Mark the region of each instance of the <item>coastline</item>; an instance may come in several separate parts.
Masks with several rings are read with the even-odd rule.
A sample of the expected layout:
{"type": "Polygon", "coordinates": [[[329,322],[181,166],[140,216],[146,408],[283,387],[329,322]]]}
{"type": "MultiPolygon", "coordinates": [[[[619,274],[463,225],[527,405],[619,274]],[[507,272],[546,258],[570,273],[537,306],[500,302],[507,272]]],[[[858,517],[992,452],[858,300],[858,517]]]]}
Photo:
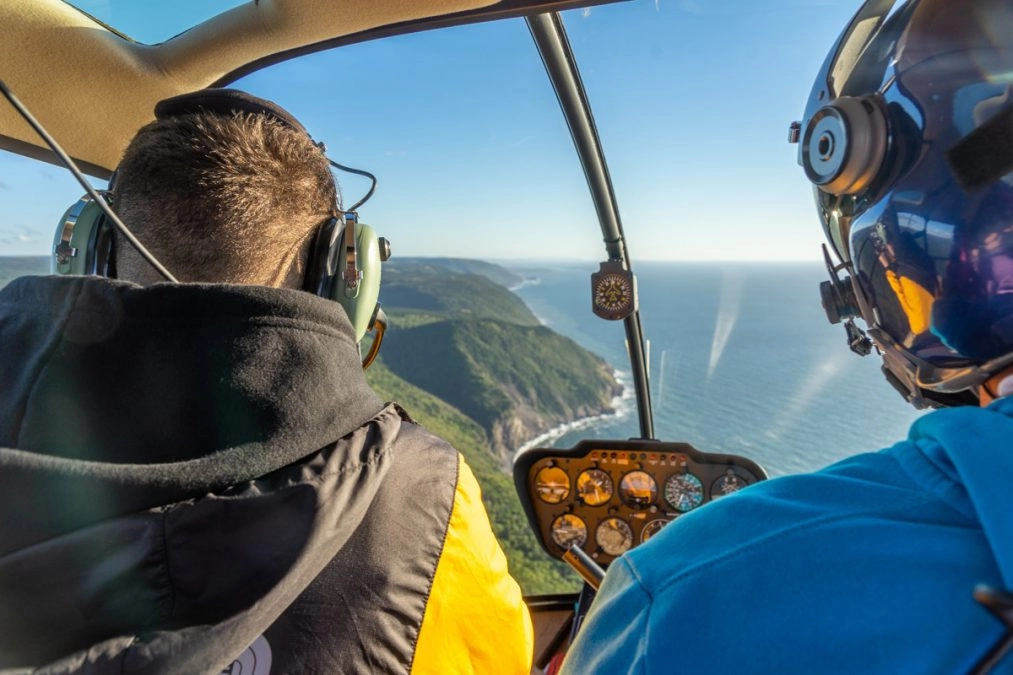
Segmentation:
{"type": "Polygon", "coordinates": [[[538,285],[541,283],[541,279],[537,277],[523,277],[521,281],[506,288],[511,292],[515,292],[519,289],[529,286],[538,285]]]}
{"type": "Polygon", "coordinates": [[[531,448],[548,445],[570,432],[592,428],[602,422],[620,420],[629,416],[634,411],[634,391],[630,385],[631,373],[615,369],[613,375],[622,388],[619,394],[610,401],[613,412],[590,416],[564,422],[526,442],[514,451],[513,457],[531,448]]]}

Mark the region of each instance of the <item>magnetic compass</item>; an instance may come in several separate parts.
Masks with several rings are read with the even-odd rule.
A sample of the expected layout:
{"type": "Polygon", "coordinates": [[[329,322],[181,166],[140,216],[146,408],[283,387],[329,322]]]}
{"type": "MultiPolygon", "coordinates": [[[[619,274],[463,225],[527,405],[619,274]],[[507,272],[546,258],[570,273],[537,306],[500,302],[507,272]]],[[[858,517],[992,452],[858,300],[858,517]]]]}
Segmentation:
{"type": "Polygon", "coordinates": [[[611,261],[600,263],[599,272],[591,274],[592,288],[592,309],[596,315],[609,320],[621,320],[633,313],[636,309],[636,287],[635,278],[629,270],[624,269],[621,263],[611,261]]]}

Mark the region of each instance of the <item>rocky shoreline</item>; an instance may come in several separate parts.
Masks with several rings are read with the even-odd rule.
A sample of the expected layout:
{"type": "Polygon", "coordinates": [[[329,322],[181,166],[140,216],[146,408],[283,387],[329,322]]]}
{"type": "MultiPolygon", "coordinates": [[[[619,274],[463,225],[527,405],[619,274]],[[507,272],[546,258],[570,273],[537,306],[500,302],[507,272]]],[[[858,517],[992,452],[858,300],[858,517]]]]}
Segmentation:
{"type": "Polygon", "coordinates": [[[616,370],[611,374],[619,388],[606,408],[597,410],[582,410],[575,416],[557,423],[546,430],[530,438],[521,444],[512,452],[511,461],[518,454],[532,448],[549,446],[557,439],[571,432],[595,427],[601,422],[625,418],[634,411],[634,392],[629,383],[629,374],[616,370]]]}

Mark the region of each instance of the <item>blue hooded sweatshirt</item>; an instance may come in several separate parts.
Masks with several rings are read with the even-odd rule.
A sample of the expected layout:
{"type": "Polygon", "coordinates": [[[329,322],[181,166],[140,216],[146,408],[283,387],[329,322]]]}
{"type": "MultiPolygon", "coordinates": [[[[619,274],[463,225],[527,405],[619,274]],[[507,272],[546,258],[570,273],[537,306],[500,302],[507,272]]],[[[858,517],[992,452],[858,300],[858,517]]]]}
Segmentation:
{"type": "MultiPolygon", "coordinates": [[[[916,421],[907,440],[881,452],[854,456],[815,473],[783,477],[761,483],[679,518],[654,538],[614,562],[563,667],[568,675],[603,673],[966,673],[1004,633],[1003,625],[972,598],[973,587],[981,583],[1004,589],[1013,589],[1013,397],[986,407],[939,410],[916,421]]],[[[1013,672],[1013,653],[992,672],[1013,672]]]]}

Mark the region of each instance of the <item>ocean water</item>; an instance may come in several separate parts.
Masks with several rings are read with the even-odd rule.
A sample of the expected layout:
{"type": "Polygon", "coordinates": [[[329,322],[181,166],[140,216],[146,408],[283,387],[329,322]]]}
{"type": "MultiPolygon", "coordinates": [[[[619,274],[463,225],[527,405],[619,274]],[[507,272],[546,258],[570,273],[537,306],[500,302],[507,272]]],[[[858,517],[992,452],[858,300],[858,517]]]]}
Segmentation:
{"type": "MultiPolygon", "coordinates": [[[[859,357],[847,349],[844,328],[828,324],[819,301],[818,283],[826,277],[820,264],[701,263],[640,263],[635,266],[643,327],[650,346],[650,380],[656,438],[689,443],[703,451],[744,455],[761,463],[772,476],[817,469],[851,454],[881,449],[903,439],[918,413],[887,384],[879,369],[879,356],[859,357]]],[[[631,379],[623,325],[599,319],[590,312],[590,275],[598,265],[585,263],[502,263],[526,278],[515,290],[543,322],[606,359],[627,382],[631,379]]],[[[619,402],[619,415],[585,422],[555,438],[541,439],[543,444],[566,447],[585,437],[623,439],[640,435],[631,397],[619,402]]]]}

